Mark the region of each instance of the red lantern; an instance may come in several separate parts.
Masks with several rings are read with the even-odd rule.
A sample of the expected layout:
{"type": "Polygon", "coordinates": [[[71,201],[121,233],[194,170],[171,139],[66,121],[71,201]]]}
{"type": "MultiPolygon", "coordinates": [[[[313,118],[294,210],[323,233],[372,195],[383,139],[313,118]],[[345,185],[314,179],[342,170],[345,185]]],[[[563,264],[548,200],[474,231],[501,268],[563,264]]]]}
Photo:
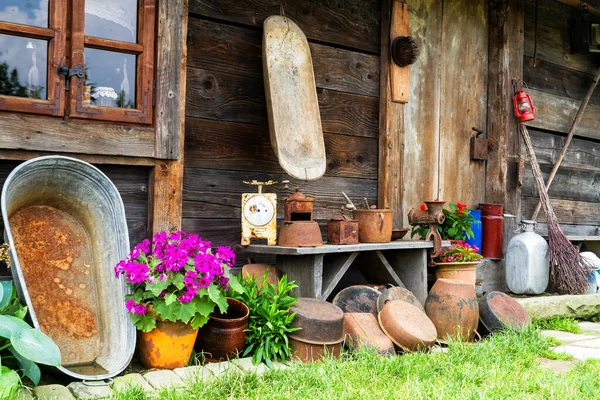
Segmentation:
{"type": "Polygon", "coordinates": [[[522,122],[530,121],[534,119],[535,108],[532,101],[530,95],[521,89],[516,92],[513,98],[514,112],[517,118],[522,122]]]}

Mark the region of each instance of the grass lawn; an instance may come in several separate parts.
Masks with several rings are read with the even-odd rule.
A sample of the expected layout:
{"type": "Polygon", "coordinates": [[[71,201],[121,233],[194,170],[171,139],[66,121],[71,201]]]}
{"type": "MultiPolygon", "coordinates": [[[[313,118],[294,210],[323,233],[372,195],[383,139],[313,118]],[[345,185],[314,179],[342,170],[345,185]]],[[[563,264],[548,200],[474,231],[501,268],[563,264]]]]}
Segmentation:
{"type": "Polygon", "coordinates": [[[577,320],[573,318],[563,317],[557,316],[549,319],[539,320],[533,320],[533,326],[543,330],[555,330],[573,333],[577,334],[581,332],[581,329],[577,320]]]}
{"type": "MultiPolygon", "coordinates": [[[[564,357],[551,351],[552,340],[542,337],[537,329],[531,329],[521,333],[503,333],[492,336],[477,346],[461,343],[451,343],[448,352],[439,354],[415,353],[399,357],[385,358],[366,352],[347,354],[343,360],[328,359],[311,365],[295,365],[288,370],[270,371],[261,376],[253,374],[232,374],[210,381],[191,382],[187,387],[178,390],[168,389],[158,394],[156,398],[177,400],[198,399],[434,399],[586,399],[600,398],[600,360],[582,362],[566,374],[561,375],[549,370],[539,368],[539,356],[558,359],[564,357]]],[[[136,389],[117,394],[116,399],[148,399],[136,389]]]]}

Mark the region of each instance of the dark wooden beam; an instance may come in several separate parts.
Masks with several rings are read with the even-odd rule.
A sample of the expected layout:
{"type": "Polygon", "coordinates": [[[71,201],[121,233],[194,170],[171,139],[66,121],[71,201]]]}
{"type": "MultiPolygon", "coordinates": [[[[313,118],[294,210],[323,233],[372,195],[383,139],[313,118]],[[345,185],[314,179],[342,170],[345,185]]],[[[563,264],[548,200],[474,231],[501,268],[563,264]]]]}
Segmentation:
{"type": "Polygon", "coordinates": [[[512,79],[522,81],[524,41],[524,0],[491,0],[489,6],[490,15],[489,20],[490,27],[489,44],[488,115],[487,131],[489,140],[492,145],[487,164],[486,177],[486,203],[503,203],[505,212],[516,217],[505,219],[504,235],[504,246],[507,244],[521,215],[521,206],[520,202],[521,190],[518,184],[518,175],[520,156],[520,145],[516,119],[513,114],[512,95],[512,79]]]}

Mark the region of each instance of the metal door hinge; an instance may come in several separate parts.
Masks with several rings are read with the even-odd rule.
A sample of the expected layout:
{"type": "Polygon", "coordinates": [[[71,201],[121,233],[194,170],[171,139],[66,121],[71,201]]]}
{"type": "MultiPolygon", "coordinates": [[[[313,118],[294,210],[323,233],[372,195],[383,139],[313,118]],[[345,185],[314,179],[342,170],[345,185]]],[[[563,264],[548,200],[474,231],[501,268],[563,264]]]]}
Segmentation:
{"type": "Polygon", "coordinates": [[[65,91],[70,91],[70,79],[72,76],[76,76],[79,82],[83,79],[84,75],[83,69],[81,64],[73,68],[69,69],[67,66],[63,65],[58,68],[58,74],[65,77],[65,91]]]}

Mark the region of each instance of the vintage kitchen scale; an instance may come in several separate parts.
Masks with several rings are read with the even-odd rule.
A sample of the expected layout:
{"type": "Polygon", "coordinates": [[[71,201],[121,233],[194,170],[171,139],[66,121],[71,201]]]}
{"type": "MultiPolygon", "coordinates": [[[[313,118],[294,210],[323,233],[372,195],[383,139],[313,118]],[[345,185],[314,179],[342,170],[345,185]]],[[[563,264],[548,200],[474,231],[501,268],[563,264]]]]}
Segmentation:
{"type": "Polygon", "coordinates": [[[250,239],[267,239],[267,244],[271,246],[276,244],[276,215],[277,195],[274,193],[262,193],[262,187],[276,184],[277,182],[271,180],[264,182],[254,180],[249,182],[244,181],[245,184],[256,186],[258,187],[258,193],[242,193],[242,209],[241,224],[242,228],[241,243],[244,247],[250,245],[250,239]]]}
{"type": "Polygon", "coordinates": [[[322,238],[319,226],[317,222],[313,220],[313,211],[315,198],[303,195],[296,187],[296,192],[285,199],[285,217],[280,228],[278,241],[278,245],[288,247],[317,247],[322,245],[322,238]]]}

